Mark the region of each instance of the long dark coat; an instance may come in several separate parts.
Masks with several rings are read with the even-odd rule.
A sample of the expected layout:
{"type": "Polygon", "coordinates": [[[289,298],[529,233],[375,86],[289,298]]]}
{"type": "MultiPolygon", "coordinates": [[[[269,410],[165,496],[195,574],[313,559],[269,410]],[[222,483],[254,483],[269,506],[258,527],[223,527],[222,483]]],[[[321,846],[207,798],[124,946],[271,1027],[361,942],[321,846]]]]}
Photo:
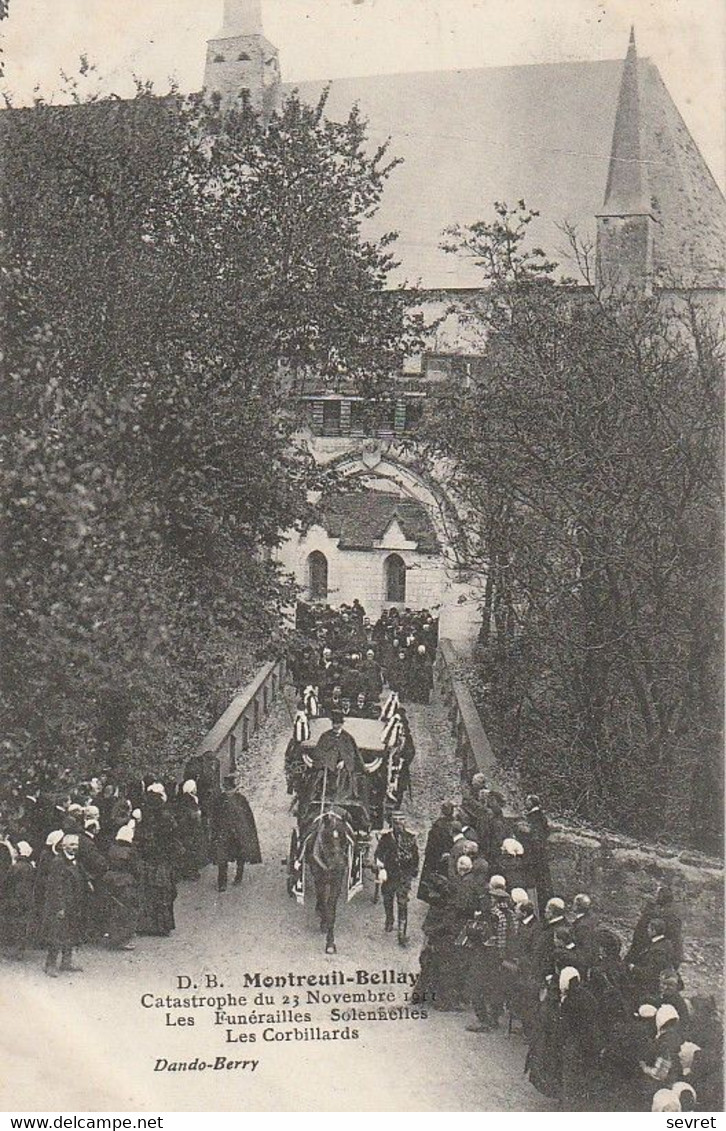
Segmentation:
{"type": "Polygon", "coordinates": [[[516,924],[513,936],[510,957],[516,966],[509,987],[509,1004],[512,1014],[521,1020],[526,1037],[531,1034],[539,1006],[539,996],[540,980],[537,967],[537,954],[539,938],[542,928],[538,919],[534,916],[525,924],[522,920],[516,924]]]}
{"type": "Polygon", "coordinates": [[[179,874],[181,878],[193,878],[197,876],[200,868],[204,867],[209,861],[209,852],[203,826],[201,808],[199,804],[191,795],[182,793],[177,799],[175,805],[179,851],[179,874]]]}
{"type": "Polygon", "coordinates": [[[257,864],[262,862],[261,854],[255,819],[248,801],[242,793],[225,793],[219,795],[213,809],[211,819],[211,837],[215,860],[240,861],[250,864],[257,864]]]}
{"type": "Polygon", "coordinates": [[[453,844],[453,837],[451,829],[452,822],[450,818],[440,816],[434,822],[428,834],[424,852],[424,856],[418,890],[418,898],[426,902],[431,902],[432,890],[432,880],[434,876],[447,877],[447,861],[442,859],[444,855],[449,853],[453,844]]]}
{"type": "Polygon", "coordinates": [[[428,703],[433,685],[433,666],[431,660],[426,656],[419,656],[415,653],[410,660],[408,679],[409,696],[415,702],[428,703]]]}
{"type": "Polygon", "coordinates": [[[383,680],[380,665],[374,660],[364,660],[361,666],[361,673],[364,683],[364,688],[368,700],[375,703],[379,700],[383,687],[383,680]]]}
{"type": "Polygon", "coordinates": [[[95,940],[103,933],[104,919],[104,900],[101,889],[103,877],[108,867],[106,858],[95,843],[95,838],[85,832],[79,833],[78,864],[84,880],[83,911],[83,941],[95,940]]]}
{"type": "Polygon", "coordinates": [[[537,942],[537,949],[535,958],[536,962],[538,977],[542,980],[547,976],[555,973],[555,949],[554,934],[556,928],[567,926],[563,915],[554,922],[542,921],[542,925],[537,942]]]}
{"type": "Polygon", "coordinates": [[[109,849],[108,857],[109,867],[103,878],[103,884],[107,907],[109,934],[112,944],[129,938],[137,931],[141,902],[141,886],[142,864],[138,849],[132,844],[115,842],[109,849]]]}
{"type": "Polygon", "coordinates": [[[534,1087],[544,1095],[559,1100],[562,1093],[562,1023],[559,1004],[559,994],[557,988],[551,987],[547,991],[544,1001],[540,1005],[535,1022],[533,1034],[525,1064],[525,1071],[534,1087]]]}
{"type": "Polygon", "coordinates": [[[2,891],[2,899],[0,903],[0,915],[2,919],[2,931],[3,941],[10,946],[22,945],[28,938],[33,911],[33,897],[35,878],[35,867],[31,859],[19,857],[6,875],[2,891]]]}
{"type": "Polygon", "coordinates": [[[538,808],[527,813],[527,821],[530,831],[524,842],[525,851],[528,861],[533,884],[535,888],[540,912],[544,912],[544,908],[552,893],[552,881],[549,864],[549,857],[547,841],[549,836],[549,823],[542,809],[538,808]]]}
{"type": "Polygon", "coordinates": [[[340,801],[358,796],[358,787],[360,779],[364,777],[364,763],[355,740],[351,734],[344,730],[337,736],[332,728],[321,735],[312,754],[313,767],[315,771],[310,777],[314,796],[318,796],[317,787],[322,788],[325,767],[328,771],[328,781],[327,790],[330,797],[340,801]],[[338,770],[340,761],[344,765],[338,770]]]}
{"type": "Polygon", "coordinates": [[[598,1020],[598,1012],[596,1000],[588,988],[582,985],[574,985],[560,1005],[562,1048],[562,1099],[564,1111],[598,1110],[598,1055],[604,1043],[598,1020]]]}
{"type": "Polygon", "coordinates": [[[598,946],[596,936],[599,924],[596,915],[591,909],[574,919],[571,925],[572,936],[586,962],[588,968],[594,965],[598,958],[598,946]]]}
{"type": "Polygon", "coordinates": [[[633,969],[633,977],[639,1002],[655,999],[659,992],[661,971],[676,965],[673,945],[667,938],[663,937],[656,942],[651,942],[647,949],[638,957],[633,969]]]}
{"type": "Polygon", "coordinates": [[[67,859],[61,852],[51,862],[45,879],[44,898],[41,919],[41,939],[47,946],[62,947],[72,947],[80,942],[83,926],[83,909],[85,890],[85,882],[78,864],[67,859]]]}
{"type": "Polygon", "coordinates": [[[138,846],[142,859],[142,873],[141,906],[138,929],[143,934],[166,936],[175,927],[174,904],[177,895],[176,874],[178,863],[178,852],[176,822],[168,807],[157,794],[147,792],[143,805],[143,817],[138,836],[138,846]]]}
{"type": "Polygon", "coordinates": [[[631,979],[623,962],[618,958],[599,958],[590,966],[589,987],[597,1001],[599,1013],[605,1027],[610,1030],[630,1020],[632,991],[631,979]]]}
{"type": "Polygon", "coordinates": [[[416,876],[419,866],[419,856],[417,842],[414,834],[408,830],[404,829],[397,833],[390,830],[384,833],[379,840],[375,853],[376,860],[386,869],[387,879],[382,886],[382,891],[396,887],[400,883],[411,882],[416,876]]]}

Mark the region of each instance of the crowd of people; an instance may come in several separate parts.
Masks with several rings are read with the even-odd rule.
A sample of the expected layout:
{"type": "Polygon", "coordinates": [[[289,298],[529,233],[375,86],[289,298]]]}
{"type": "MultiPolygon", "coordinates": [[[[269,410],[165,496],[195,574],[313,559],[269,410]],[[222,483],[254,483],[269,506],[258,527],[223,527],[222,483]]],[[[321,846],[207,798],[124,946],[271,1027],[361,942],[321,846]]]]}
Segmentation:
{"type": "MultiPolygon", "coordinates": [[[[414,887],[427,908],[416,996],[438,1011],[474,1012],[468,1031],[483,1034],[520,1028],[527,1042],[526,1072],[533,1086],[565,1110],[722,1111],[723,1028],[712,996],[689,994],[681,970],[684,960],[681,914],[670,889],[661,885],[643,908],[627,942],[585,890],[566,900],[553,883],[549,855],[549,824],[539,797],[527,796],[522,817],[512,817],[506,798],[475,772],[458,801],[445,801],[428,832],[422,859],[401,807],[416,749],[404,702],[429,702],[439,624],[429,612],[386,610],[374,624],[358,601],[339,609],[301,604],[288,664],[299,702],[285,761],[288,789],[298,803],[317,768],[349,774],[349,796],[355,797],[355,750],[345,729],[345,717],[378,719],[391,752],[380,799],[373,804],[381,823],[372,863],[382,895],[386,933],[398,928],[398,943],[407,945],[408,905],[414,887]],[[299,759],[313,719],[322,714],[332,721],[303,765],[299,759]]],[[[222,779],[218,760],[197,756],[189,761],[180,782],[161,781],[153,775],[122,785],[101,774],[53,796],[30,796],[13,826],[0,829],[0,941],[7,959],[23,960],[31,947],[43,947],[47,975],[77,971],[75,947],[92,942],[117,950],[133,950],[135,935],[169,936],[175,927],[174,907],[179,881],[194,881],[209,862],[216,864],[218,891],[227,889],[229,863],[236,863],[235,884],[242,882],[245,864],[262,862],[254,816],[233,775],[222,779]]]]}
{"type": "Polygon", "coordinates": [[[411,788],[410,767],[416,753],[405,702],[428,702],[433,684],[433,664],[438,636],[438,623],[429,611],[386,609],[374,625],[357,599],[336,609],[299,604],[297,615],[297,636],[290,650],[288,665],[297,695],[297,713],[285,757],[288,792],[294,796],[297,815],[305,812],[306,800],[316,793],[317,771],[335,773],[335,781],[328,790],[331,796],[356,798],[363,783],[372,827],[383,828],[411,788]],[[382,724],[381,739],[386,752],[385,765],[365,766],[352,736],[345,728],[346,719],[378,719],[382,724]],[[331,719],[331,729],[320,736],[314,752],[303,748],[310,735],[310,720],[319,717],[331,719]]]}
{"type": "MultiPolygon", "coordinates": [[[[437,1010],[474,1013],[469,1032],[492,1033],[504,1026],[521,1030],[528,1044],[526,1071],[533,1086],[567,1110],[719,1111],[722,1107],[722,1028],[712,996],[687,995],[680,967],[684,961],[681,918],[671,891],[662,885],[645,905],[628,941],[599,913],[594,899],[585,890],[566,901],[553,886],[548,849],[549,823],[538,796],[527,796],[522,817],[512,817],[505,797],[475,773],[459,802],[444,802],[428,833],[420,873],[418,844],[398,806],[390,811],[374,852],[374,865],[383,896],[385,932],[393,931],[397,921],[399,943],[406,944],[409,899],[418,876],[418,898],[428,904],[416,993],[437,1010]]],[[[298,739],[311,715],[326,713],[339,725],[344,715],[386,718],[393,698],[395,711],[407,715],[401,701],[429,702],[438,626],[429,613],[386,611],[374,625],[358,601],[337,609],[301,606],[297,622],[302,638],[290,663],[299,698],[298,739]]]]}
{"type": "Polygon", "coordinates": [[[479,1034],[497,1031],[505,1018],[509,1031],[520,1027],[528,1043],[526,1070],[532,1085],[566,1110],[722,1111],[722,1028],[712,996],[687,995],[680,969],[684,959],[681,916],[670,889],[661,885],[643,908],[627,946],[585,891],[566,901],[553,888],[548,855],[548,822],[538,797],[527,796],[523,820],[504,816],[504,798],[476,773],[458,805],[444,803],[428,834],[417,895],[430,906],[422,926],[425,937],[417,992],[441,1011],[474,1011],[475,1019],[466,1029],[479,1034]]]}
{"type": "Polygon", "coordinates": [[[349,605],[343,604],[338,610],[328,606],[298,605],[296,620],[298,639],[290,654],[290,670],[297,689],[302,696],[307,688],[315,688],[326,713],[338,709],[345,715],[377,718],[380,711],[380,697],[384,684],[398,695],[400,702],[428,703],[433,685],[433,667],[438,641],[438,620],[426,609],[418,611],[393,607],[385,610],[374,624],[358,600],[349,605]]]}
{"type": "Polygon", "coordinates": [[[21,814],[0,832],[0,941],[6,958],[22,962],[36,946],[45,949],[45,973],[51,977],[81,971],[74,953],[81,944],[100,944],[114,950],[133,950],[135,935],[168,937],[175,928],[174,907],[180,881],[200,879],[201,869],[211,862],[217,865],[219,891],[226,891],[229,862],[236,862],[235,884],[241,882],[246,863],[259,863],[261,859],[254,817],[246,799],[236,788],[235,776],[227,776],[221,789],[211,766],[193,758],[181,783],[158,780],[153,774],[121,786],[102,774],[54,795],[27,796],[21,814]]]}

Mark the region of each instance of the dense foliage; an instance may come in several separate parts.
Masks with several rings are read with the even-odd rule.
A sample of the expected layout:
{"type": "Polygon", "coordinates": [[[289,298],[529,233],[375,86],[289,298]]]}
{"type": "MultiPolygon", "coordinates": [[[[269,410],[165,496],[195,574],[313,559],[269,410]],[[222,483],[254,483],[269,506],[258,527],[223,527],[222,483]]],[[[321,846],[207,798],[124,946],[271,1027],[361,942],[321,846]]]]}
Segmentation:
{"type": "Polygon", "coordinates": [[[377,205],[389,168],[384,149],[367,157],[365,124],[355,112],[341,125],[292,97],[268,124],[245,108],[223,117],[200,101],[158,97],[142,85],[131,102],[112,98],[8,111],[2,116],[2,392],[3,640],[4,738],[1,777],[12,794],[31,784],[51,786],[65,767],[78,774],[107,766],[120,774],[169,767],[187,754],[255,661],[276,647],[291,586],[272,561],[283,530],[306,520],[308,492],[320,486],[320,472],[294,442],[296,417],[290,391],[300,376],[313,369],[332,381],[347,375],[375,386],[399,361],[408,341],[404,297],[382,293],[391,259],[387,241],[377,247],[361,238],[360,223],[377,205]]]}
{"type": "Polygon", "coordinates": [[[597,287],[558,285],[541,251],[524,251],[531,214],[522,203],[515,211],[499,204],[495,221],[449,233],[450,248],[476,257],[488,286],[460,312],[488,334],[486,363],[468,392],[451,388],[442,393],[428,412],[427,440],[431,451],[456,461],[456,487],[472,512],[470,564],[486,573],[485,594],[477,684],[485,721],[505,760],[519,769],[526,787],[541,793],[554,809],[627,831],[715,848],[721,835],[722,757],[721,732],[722,430],[723,342],[713,319],[694,300],[597,293],[597,287]]]}

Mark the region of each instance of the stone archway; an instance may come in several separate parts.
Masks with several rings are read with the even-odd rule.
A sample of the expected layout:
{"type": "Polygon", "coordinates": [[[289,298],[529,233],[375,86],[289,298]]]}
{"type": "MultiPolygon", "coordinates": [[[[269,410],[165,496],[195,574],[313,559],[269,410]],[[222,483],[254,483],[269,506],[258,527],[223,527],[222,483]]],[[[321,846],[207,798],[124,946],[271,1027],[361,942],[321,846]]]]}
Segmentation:
{"type": "Polygon", "coordinates": [[[467,649],[477,638],[480,625],[480,604],[485,578],[473,577],[466,570],[459,550],[465,543],[463,532],[466,520],[459,507],[432,472],[423,468],[414,454],[397,449],[383,447],[375,440],[366,440],[358,450],[350,450],[325,463],[343,475],[359,477],[366,485],[393,488],[424,505],[431,518],[441,549],[442,580],[439,612],[442,634],[467,649]]]}
{"type": "Polygon", "coordinates": [[[413,459],[406,460],[401,453],[383,450],[373,441],[366,441],[360,451],[348,451],[326,465],[346,476],[354,476],[371,483],[379,482],[393,487],[424,505],[429,513],[440,545],[447,570],[460,571],[462,563],[460,548],[463,544],[463,520],[450,496],[431,474],[426,473],[420,466],[414,466],[413,459]]]}

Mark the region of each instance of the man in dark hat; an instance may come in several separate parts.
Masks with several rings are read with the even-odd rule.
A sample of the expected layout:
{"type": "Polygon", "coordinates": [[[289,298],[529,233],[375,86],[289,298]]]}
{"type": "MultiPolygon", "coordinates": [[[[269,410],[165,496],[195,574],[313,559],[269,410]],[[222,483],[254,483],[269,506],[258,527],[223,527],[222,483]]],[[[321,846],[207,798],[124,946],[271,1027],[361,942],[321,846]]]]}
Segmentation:
{"type": "Polygon", "coordinates": [[[378,867],[385,914],[385,932],[392,932],[394,923],[394,899],[397,905],[398,919],[398,941],[401,946],[406,946],[408,902],[412,883],[418,873],[419,863],[419,854],[415,835],[405,827],[405,815],[398,810],[391,813],[391,829],[381,836],[375,854],[375,861],[378,867]]]}
{"type": "Polygon", "coordinates": [[[639,1002],[656,1000],[660,987],[660,979],[662,971],[672,968],[678,969],[673,944],[665,936],[666,926],[663,919],[655,917],[649,921],[647,929],[649,941],[648,945],[630,966],[639,1002]]]}
{"type": "Polygon", "coordinates": [[[236,862],[235,886],[242,883],[245,864],[257,864],[262,862],[255,819],[248,801],[244,795],[236,789],[236,775],[227,775],[223,783],[223,790],[214,800],[211,817],[212,847],[218,870],[218,890],[223,893],[227,888],[229,862],[236,862]]]}
{"type": "Polygon", "coordinates": [[[335,776],[336,796],[356,797],[356,777],[365,767],[354,737],[344,729],[344,714],[340,711],[333,711],[331,718],[331,729],[322,733],[312,754],[312,763],[315,770],[335,776]]]}

